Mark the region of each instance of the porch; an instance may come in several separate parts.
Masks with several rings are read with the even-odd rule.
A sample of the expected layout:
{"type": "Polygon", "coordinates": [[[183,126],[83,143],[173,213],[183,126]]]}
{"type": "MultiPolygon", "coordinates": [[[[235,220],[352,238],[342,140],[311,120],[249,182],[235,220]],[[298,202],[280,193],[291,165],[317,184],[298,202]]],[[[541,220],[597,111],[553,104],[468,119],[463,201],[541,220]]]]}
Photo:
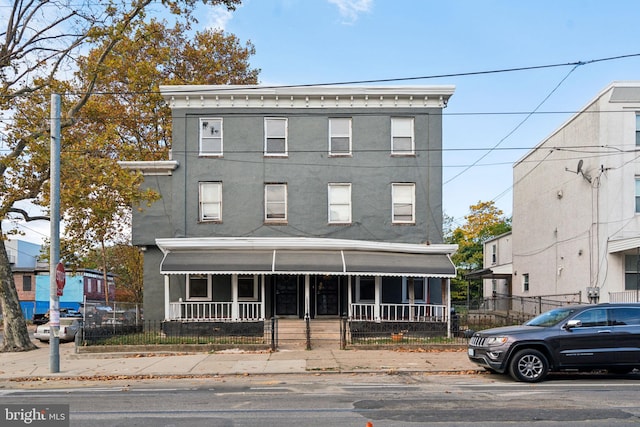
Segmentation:
{"type": "MultiPolygon", "coordinates": [[[[264,302],[201,302],[179,301],[170,303],[167,320],[196,322],[217,321],[239,322],[246,321],[258,321],[266,319],[264,302]]],[[[449,318],[445,304],[431,304],[351,303],[349,307],[348,319],[352,321],[400,322],[447,322],[449,318]]]]}

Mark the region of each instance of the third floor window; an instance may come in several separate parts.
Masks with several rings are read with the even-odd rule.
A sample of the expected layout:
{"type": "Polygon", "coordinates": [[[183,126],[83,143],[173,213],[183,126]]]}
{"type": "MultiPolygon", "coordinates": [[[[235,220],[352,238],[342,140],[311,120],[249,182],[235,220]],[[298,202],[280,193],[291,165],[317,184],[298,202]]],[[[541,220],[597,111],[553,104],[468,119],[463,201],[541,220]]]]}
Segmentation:
{"type": "Polygon", "coordinates": [[[287,156],[288,152],[287,139],[288,135],[288,122],[286,118],[265,118],[264,124],[265,136],[264,156],[287,156]]]}
{"type": "Polygon", "coordinates": [[[199,155],[204,156],[222,156],[223,152],[222,120],[223,118],[200,118],[200,128],[199,151],[199,155]]]}
{"type": "Polygon", "coordinates": [[[351,119],[350,118],[329,118],[329,156],[349,156],[352,152],[351,119]]]}
{"type": "Polygon", "coordinates": [[[391,155],[415,155],[414,136],[414,118],[396,117],[391,119],[391,155]]]}

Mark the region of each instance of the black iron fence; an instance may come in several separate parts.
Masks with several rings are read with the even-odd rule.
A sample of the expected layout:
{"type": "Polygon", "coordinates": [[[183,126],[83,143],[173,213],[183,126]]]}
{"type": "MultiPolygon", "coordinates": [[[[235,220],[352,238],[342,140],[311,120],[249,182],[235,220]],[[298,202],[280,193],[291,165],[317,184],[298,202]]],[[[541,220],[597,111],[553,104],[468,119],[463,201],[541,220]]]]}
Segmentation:
{"type": "Polygon", "coordinates": [[[431,346],[465,346],[474,331],[490,328],[525,323],[531,316],[524,315],[501,316],[494,314],[465,313],[461,314],[453,313],[450,322],[377,322],[355,321],[344,318],[320,321],[311,319],[280,320],[275,318],[262,321],[240,322],[206,322],[142,321],[137,324],[105,324],[85,325],[76,342],[79,347],[106,347],[137,346],[139,350],[149,349],[153,351],[198,348],[206,350],[237,348],[272,350],[285,349],[350,348],[416,346],[427,348],[431,346]]]}

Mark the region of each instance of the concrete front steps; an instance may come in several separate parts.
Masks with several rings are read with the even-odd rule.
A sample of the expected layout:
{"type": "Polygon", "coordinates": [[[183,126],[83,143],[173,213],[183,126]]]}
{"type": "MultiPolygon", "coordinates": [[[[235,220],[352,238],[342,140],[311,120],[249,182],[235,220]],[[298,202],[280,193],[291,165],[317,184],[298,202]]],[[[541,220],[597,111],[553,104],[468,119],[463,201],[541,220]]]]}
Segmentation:
{"type": "MultiPolygon", "coordinates": [[[[309,324],[311,343],[311,349],[326,348],[340,349],[340,319],[310,319],[309,324]]],[[[304,319],[298,319],[278,318],[277,325],[278,349],[293,349],[298,350],[307,348],[307,342],[306,323],[304,319]]]]}

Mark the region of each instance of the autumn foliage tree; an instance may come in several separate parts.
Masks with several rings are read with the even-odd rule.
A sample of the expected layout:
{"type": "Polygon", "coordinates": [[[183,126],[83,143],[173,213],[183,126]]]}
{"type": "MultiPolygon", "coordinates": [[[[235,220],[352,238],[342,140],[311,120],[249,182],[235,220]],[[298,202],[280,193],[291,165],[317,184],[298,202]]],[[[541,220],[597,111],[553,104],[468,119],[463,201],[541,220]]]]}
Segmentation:
{"type": "MultiPolygon", "coordinates": [[[[134,51],[131,43],[136,42],[140,48],[154,45],[148,41],[161,36],[148,28],[155,23],[147,18],[150,4],[160,13],[163,8],[171,13],[185,35],[189,33],[195,7],[200,4],[223,5],[232,10],[241,0],[145,0],[127,1],[97,0],[90,2],[63,0],[16,1],[3,9],[0,33],[0,107],[2,116],[12,118],[3,122],[4,146],[0,154],[0,220],[19,214],[25,220],[31,219],[17,204],[24,200],[39,205],[46,213],[49,202],[49,107],[51,93],[63,93],[61,121],[62,135],[61,209],[73,241],[83,245],[90,241],[100,244],[109,240],[118,230],[119,221],[127,212],[121,207],[154,199],[154,194],[137,192],[140,176],[119,171],[117,159],[159,159],[166,155],[169,145],[170,128],[157,109],[163,107],[157,102],[146,103],[144,97],[160,82],[169,83],[177,80],[155,80],[153,87],[148,83],[159,74],[146,73],[148,81],[134,79],[146,67],[155,71],[188,66],[164,61],[161,66],[151,61],[154,57],[122,57],[134,51]],[[117,101],[107,101],[104,96],[96,97],[98,92],[112,94],[117,101]],[[114,67],[119,61],[128,65],[127,74],[124,66],[114,67]],[[80,58],[80,52],[90,52],[86,58],[80,58]],[[132,114],[138,117],[125,123],[132,114]],[[139,99],[132,95],[136,92],[142,94],[139,99]]],[[[33,349],[19,303],[4,242],[5,235],[0,227],[0,304],[3,315],[4,336],[0,351],[21,351],[33,349]]],[[[234,69],[235,64],[230,59],[220,70],[234,69]]],[[[198,69],[175,76],[196,75],[198,69]]],[[[238,57],[238,69],[244,69],[243,59],[238,57]]]]}
{"type": "Polygon", "coordinates": [[[458,251],[452,256],[452,260],[456,266],[458,271],[457,277],[452,280],[452,300],[463,300],[469,297],[473,299],[481,296],[479,292],[480,287],[475,282],[472,287],[464,277],[467,273],[483,268],[483,244],[487,239],[501,235],[511,230],[511,219],[504,216],[503,212],[495,206],[493,201],[485,202],[479,201],[478,203],[470,206],[470,212],[465,218],[466,222],[462,226],[452,229],[445,239],[447,243],[458,244],[458,251]],[[473,295],[467,295],[468,288],[473,295]]]}

